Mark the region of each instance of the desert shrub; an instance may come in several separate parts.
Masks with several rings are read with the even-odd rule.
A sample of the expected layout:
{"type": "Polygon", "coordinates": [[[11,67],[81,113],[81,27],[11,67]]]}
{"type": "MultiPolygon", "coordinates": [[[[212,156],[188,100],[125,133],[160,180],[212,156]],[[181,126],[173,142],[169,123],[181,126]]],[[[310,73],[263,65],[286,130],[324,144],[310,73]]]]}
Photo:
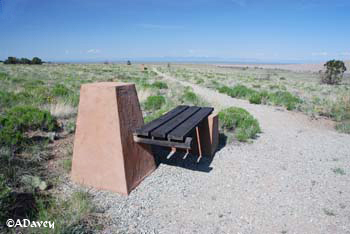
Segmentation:
{"type": "Polygon", "coordinates": [[[145,109],[148,110],[157,110],[161,108],[165,103],[165,98],[162,96],[158,95],[156,96],[149,96],[146,100],[144,104],[145,109]]]}
{"type": "Polygon", "coordinates": [[[203,84],[204,82],[205,81],[201,78],[197,78],[199,79],[196,79],[196,84],[203,84]]]}
{"type": "Polygon", "coordinates": [[[326,69],[325,73],[321,73],[321,82],[325,84],[339,84],[342,80],[344,72],[347,70],[343,61],[337,60],[330,60],[325,64],[323,65],[327,68],[326,69]]]}
{"type": "Polygon", "coordinates": [[[185,90],[185,91],[182,96],[181,99],[182,102],[185,103],[195,105],[199,105],[200,101],[199,97],[193,92],[189,90],[185,90]]]}
{"type": "Polygon", "coordinates": [[[218,90],[220,93],[223,93],[228,95],[231,96],[230,94],[232,89],[230,87],[226,86],[221,86],[223,87],[219,87],[218,90]]]}
{"type": "Polygon", "coordinates": [[[350,134],[350,120],[345,120],[345,121],[338,123],[337,122],[336,129],[337,131],[345,133],[350,134]]]}
{"type": "Polygon", "coordinates": [[[217,90],[221,93],[224,93],[232,97],[243,98],[249,98],[252,94],[256,93],[256,91],[247,87],[243,85],[237,85],[232,88],[225,86],[222,87],[217,90]]]}
{"type": "Polygon", "coordinates": [[[47,111],[43,111],[37,108],[29,106],[18,106],[10,109],[6,111],[4,115],[0,117],[0,145],[3,146],[11,146],[11,147],[19,145],[23,143],[24,137],[24,133],[30,130],[35,130],[52,131],[58,128],[57,122],[53,116],[47,111]]]}
{"type": "Polygon", "coordinates": [[[53,97],[56,97],[64,99],[64,101],[73,105],[73,106],[77,106],[79,102],[79,94],[69,89],[65,86],[61,84],[56,84],[52,89],[50,93],[47,96],[47,102],[50,103],[56,102],[56,100],[53,100],[53,97]]]}
{"type": "Polygon", "coordinates": [[[269,93],[267,91],[264,91],[260,92],[256,92],[252,93],[250,97],[249,98],[249,102],[255,104],[257,104],[266,103],[268,99],[269,93]]]}
{"type": "MultiPolygon", "coordinates": [[[[98,222],[100,221],[95,217],[91,219],[91,214],[95,209],[93,204],[91,195],[89,193],[82,190],[78,190],[73,192],[71,196],[64,200],[51,197],[47,198],[43,196],[37,197],[37,216],[36,214],[38,220],[47,220],[54,221],[54,229],[40,228],[40,233],[93,233],[104,226],[98,222]]],[[[35,230],[37,231],[37,227],[35,230]]]]}
{"type": "Polygon", "coordinates": [[[257,92],[253,94],[249,97],[249,102],[255,104],[261,104],[262,100],[262,95],[258,92],[257,92]]]}
{"type": "Polygon", "coordinates": [[[348,95],[340,97],[339,97],[336,102],[337,103],[332,104],[332,106],[330,116],[336,120],[337,121],[339,121],[350,120],[350,96],[346,96],[348,95]]]}
{"type": "Polygon", "coordinates": [[[9,77],[7,74],[7,73],[0,72],[0,81],[3,81],[8,79],[9,77]]]}
{"type": "Polygon", "coordinates": [[[52,89],[52,95],[58,97],[63,97],[69,95],[71,91],[68,88],[61,84],[56,84],[52,89]]]}
{"type": "Polygon", "coordinates": [[[247,111],[245,109],[236,107],[231,107],[223,110],[219,112],[220,127],[225,130],[229,131],[234,130],[236,137],[239,141],[246,141],[250,138],[255,138],[261,131],[258,121],[247,111]]]}
{"type": "Polygon", "coordinates": [[[5,109],[10,107],[16,103],[18,98],[17,98],[15,94],[11,92],[1,91],[0,89],[0,112],[4,111],[5,109]]]}
{"type": "Polygon", "coordinates": [[[248,97],[255,93],[256,91],[253,90],[243,85],[237,85],[233,87],[231,92],[231,96],[233,97],[237,97],[242,98],[248,97]]]}
{"type": "Polygon", "coordinates": [[[11,192],[11,188],[7,185],[5,176],[1,174],[0,175],[0,210],[3,212],[0,212],[0,221],[3,222],[7,219],[8,219],[8,211],[10,207],[9,206],[10,200],[9,202],[9,197],[11,192]]]}
{"type": "Polygon", "coordinates": [[[269,102],[273,103],[275,105],[285,106],[288,110],[292,110],[296,108],[298,106],[296,105],[302,102],[302,100],[301,99],[293,95],[289,92],[285,91],[277,91],[273,93],[270,93],[268,97],[269,102]]]}
{"type": "Polygon", "coordinates": [[[168,89],[168,86],[165,82],[157,81],[153,83],[152,86],[159,89],[168,89]]]}

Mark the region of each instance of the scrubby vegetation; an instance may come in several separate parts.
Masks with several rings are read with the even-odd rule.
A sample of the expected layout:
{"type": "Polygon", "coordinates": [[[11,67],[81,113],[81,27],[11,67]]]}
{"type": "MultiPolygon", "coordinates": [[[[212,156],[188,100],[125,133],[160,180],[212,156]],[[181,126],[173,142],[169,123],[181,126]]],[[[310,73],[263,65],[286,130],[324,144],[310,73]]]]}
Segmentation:
{"type": "Polygon", "coordinates": [[[267,104],[267,103],[275,105],[282,106],[286,107],[288,110],[292,110],[296,108],[298,104],[302,102],[301,99],[293,95],[287,91],[278,91],[271,93],[264,91],[260,91],[260,92],[242,85],[237,85],[232,88],[225,86],[218,88],[219,93],[224,93],[232,97],[238,98],[247,99],[254,104],[267,104]]]}
{"type": "Polygon", "coordinates": [[[144,104],[146,110],[157,110],[161,108],[165,103],[165,98],[162,96],[158,95],[156,96],[149,96],[144,104]]]}
{"type": "MultiPolygon", "coordinates": [[[[145,101],[142,105],[147,120],[157,117],[181,102],[180,98],[183,88],[173,90],[152,71],[141,71],[137,65],[68,65],[47,64],[40,66],[29,66],[23,65],[9,66],[0,64],[0,134],[0,222],[5,223],[6,219],[19,217],[33,219],[51,220],[55,222],[55,228],[54,233],[89,233],[103,227],[100,217],[94,216],[94,209],[89,193],[82,191],[73,191],[72,195],[66,194],[57,194],[56,188],[69,176],[71,166],[72,148],[72,136],[75,130],[75,122],[79,97],[80,84],[104,81],[112,81],[131,82],[136,83],[137,92],[146,94],[145,101]],[[58,147],[61,143],[67,141],[67,147],[58,147]]],[[[52,233],[52,230],[41,229],[40,233],[52,233]]],[[[4,227],[0,227],[1,233],[4,227]]]]}
{"type": "Polygon", "coordinates": [[[246,141],[250,139],[256,138],[257,134],[261,132],[261,130],[258,122],[249,112],[242,108],[235,107],[231,107],[223,110],[219,112],[219,121],[221,129],[225,131],[234,131],[236,138],[240,141],[246,141]]]}
{"type": "Polygon", "coordinates": [[[297,72],[275,69],[268,69],[240,67],[224,67],[205,65],[173,65],[171,70],[162,67],[158,68],[163,72],[168,73],[172,76],[184,81],[214,89],[233,97],[249,100],[252,104],[262,104],[282,106],[289,110],[294,110],[301,111],[313,118],[317,118],[321,116],[325,116],[337,121],[337,130],[343,132],[348,132],[350,119],[348,116],[350,112],[349,107],[350,75],[344,72],[346,68],[342,66],[342,63],[335,61],[329,61],[325,67],[331,67],[326,72],[321,74],[331,76],[337,81],[341,77],[342,82],[337,85],[327,85],[320,83],[320,72],[297,72]]]}
{"type": "Polygon", "coordinates": [[[0,147],[10,147],[13,151],[24,144],[25,140],[26,140],[24,134],[29,131],[41,130],[44,131],[52,131],[57,129],[58,127],[57,123],[54,117],[47,111],[43,111],[37,108],[29,106],[17,106],[6,111],[0,118],[0,147]]]}

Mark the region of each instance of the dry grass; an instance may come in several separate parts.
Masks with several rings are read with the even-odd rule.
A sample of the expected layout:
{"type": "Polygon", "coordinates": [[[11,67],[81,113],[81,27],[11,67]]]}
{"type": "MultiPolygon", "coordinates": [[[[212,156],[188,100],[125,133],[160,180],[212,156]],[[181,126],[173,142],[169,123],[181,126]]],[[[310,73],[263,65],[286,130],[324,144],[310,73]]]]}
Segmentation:
{"type": "Polygon", "coordinates": [[[67,103],[63,103],[59,102],[54,104],[50,104],[44,108],[48,110],[49,110],[51,114],[57,118],[62,119],[67,119],[76,115],[77,111],[76,108],[71,105],[67,103]]]}

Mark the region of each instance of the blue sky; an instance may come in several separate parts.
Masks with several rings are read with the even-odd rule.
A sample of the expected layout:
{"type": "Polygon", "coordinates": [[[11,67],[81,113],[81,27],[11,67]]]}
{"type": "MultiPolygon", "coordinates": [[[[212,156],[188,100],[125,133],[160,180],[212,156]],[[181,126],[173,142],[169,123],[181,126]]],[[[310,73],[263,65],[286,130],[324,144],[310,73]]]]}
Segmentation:
{"type": "Polygon", "coordinates": [[[0,0],[0,60],[8,56],[25,57],[39,56],[47,61],[82,61],[89,60],[94,61],[115,60],[127,58],[189,57],[207,57],[212,58],[271,61],[319,61],[332,58],[350,59],[350,0],[344,0],[228,0],[188,0],[184,1],[160,0],[49,0],[0,0]]]}

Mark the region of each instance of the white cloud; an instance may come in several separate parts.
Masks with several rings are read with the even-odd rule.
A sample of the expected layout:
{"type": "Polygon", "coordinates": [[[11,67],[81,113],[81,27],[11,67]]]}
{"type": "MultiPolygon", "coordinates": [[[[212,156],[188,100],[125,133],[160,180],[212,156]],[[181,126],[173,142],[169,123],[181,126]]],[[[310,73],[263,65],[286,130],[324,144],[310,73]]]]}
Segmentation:
{"type": "Polygon", "coordinates": [[[184,26],[172,25],[166,25],[150,24],[137,24],[137,26],[147,29],[182,29],[183,27],[184,26]]]}
{"type": "Polygon", "coordinates": [[[98,49],[90,49],[86,51],[86,53],[91,54],[99,54],[101,51],[98,49]]]}
{"type": "Polygon", "coordinates": [[[326,56],[329,54],[326,52],[314,52],[313,51],[312,56],[326,56]]]}

